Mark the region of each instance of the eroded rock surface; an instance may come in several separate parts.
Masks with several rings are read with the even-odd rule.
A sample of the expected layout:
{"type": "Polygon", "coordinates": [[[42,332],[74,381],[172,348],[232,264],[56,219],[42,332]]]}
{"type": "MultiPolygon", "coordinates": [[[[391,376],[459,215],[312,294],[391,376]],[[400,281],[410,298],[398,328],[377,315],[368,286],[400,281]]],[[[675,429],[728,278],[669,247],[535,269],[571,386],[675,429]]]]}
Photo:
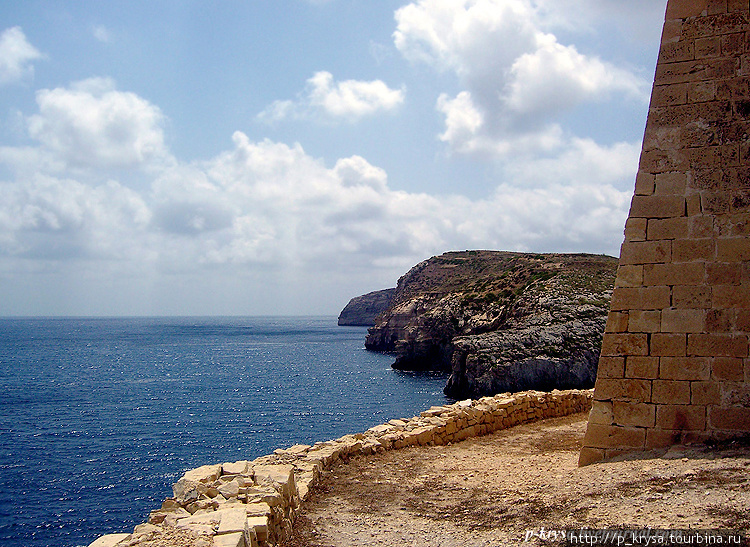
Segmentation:
{"type": "Polygon", "coordinates": [[[587,388],[593,385],[618,259],[602,255],[576,254],[535,254],[492,251],[448,252],[418,264],[399,280],[391,308],[379,316],[375,325],[369,331],[365,344],[368,349],[395,354],[394,368],[406,370],[442,370],[452,373],[445,388],[446,394],[457,398],[531,389],[587,388]]]}

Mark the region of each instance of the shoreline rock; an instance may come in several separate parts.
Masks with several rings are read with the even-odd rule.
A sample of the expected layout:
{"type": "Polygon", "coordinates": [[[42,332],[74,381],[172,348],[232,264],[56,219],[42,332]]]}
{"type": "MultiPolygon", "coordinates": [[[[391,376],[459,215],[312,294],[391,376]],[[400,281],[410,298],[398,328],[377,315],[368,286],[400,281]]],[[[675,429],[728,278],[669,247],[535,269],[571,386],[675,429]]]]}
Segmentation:
{"type": "Polygon", "coordinates": [[[537,254],[494,251],[465,251],[445,253],[418,264],[399,279],[392,306],[378,317],[375,325],[369,329],[365,344],[366,349],[395,355],[394,368],[404,370],[440,370],[451,374],[444,391],[453,398],[476,397],[500,392],[560,388],[588,388],[593,386],[618,260],[604,255],[576,254],[537,254]]]}
{"type": "Polygon", "coordinates": [[[338,326],[365,326],[369,327],[375,325],[377,317],[391,307],[396,291],[395,287],[371,292],[364,295],[352,298],[342,311],[338,317],[338,326]]]}

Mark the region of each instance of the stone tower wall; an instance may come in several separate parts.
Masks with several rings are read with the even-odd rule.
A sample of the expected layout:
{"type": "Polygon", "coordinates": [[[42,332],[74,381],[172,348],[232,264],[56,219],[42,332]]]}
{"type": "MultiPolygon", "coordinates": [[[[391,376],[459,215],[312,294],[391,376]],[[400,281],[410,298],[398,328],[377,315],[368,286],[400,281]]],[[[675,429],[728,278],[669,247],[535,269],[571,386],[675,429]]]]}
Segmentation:
{"type": "Polygon", "coordinates": [[[750,434],[750,6],[749,0],[669,0],[639,167],[603,344],[592,408],[580,458],[581,466],[629,451],[658,448],[684,442],[731,438],[750,434]]]}

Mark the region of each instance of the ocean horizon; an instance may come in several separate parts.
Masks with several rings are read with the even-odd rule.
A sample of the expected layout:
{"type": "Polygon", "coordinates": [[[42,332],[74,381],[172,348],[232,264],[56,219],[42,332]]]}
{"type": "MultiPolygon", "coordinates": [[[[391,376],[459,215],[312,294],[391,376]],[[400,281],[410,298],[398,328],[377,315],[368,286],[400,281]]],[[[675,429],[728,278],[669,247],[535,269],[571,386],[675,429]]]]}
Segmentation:
{"type": "Polygon", "coordinates": [[[0,544],[9,547],[81,547],[105,533],[128,532],[171,494],[171,485],[188,469],[206,464],[255,458],[298,443],[310,444],[365,430],[393,418],[410,417],[431,406],[452,401],[442,393],[446,374],[405,372],[391,369],[392,357],[364,350],[365,327],[338,327],[335,316],[152,317],[0,317],[0,544]]]}

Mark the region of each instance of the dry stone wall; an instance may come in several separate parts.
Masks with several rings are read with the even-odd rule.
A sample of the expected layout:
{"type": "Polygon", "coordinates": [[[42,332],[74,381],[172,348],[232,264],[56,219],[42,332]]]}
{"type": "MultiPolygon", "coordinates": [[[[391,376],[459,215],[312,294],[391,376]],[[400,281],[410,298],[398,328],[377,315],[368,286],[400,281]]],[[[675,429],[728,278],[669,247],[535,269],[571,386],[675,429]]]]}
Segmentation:
{"type": "Polygon", "coordinates": [[[254,460],[203,466],[186,472],[173,487],[173,496],[164,501],[161,508],[152,512],[148,522],[137,526],[132,534],[109,534],[98,539],[88,547],[129,547],[148,544],[160,539],[159,545],[183,546],[187,543],[165,542],[163,538],[175,537],[180,531],[189,532],[194,536],[192,545],[206,547],[250,547],[276,545],[290,535],[296,514],[323,470],[354,456],[368,455],[409,446],[444,445],[536,420],[588,411],[591,406],[592,390],[555,391],[549,392],[530,391],[462,401],[449,405],[433,407],[410,419],[395,419],[364,432],[310,445],[297,445],[254,460]]]}
{"type": "Polygon", "coordinates": [[[750,434],[750,180],[750,2],[746,0],[669,0],[639,167],[599,363],[593,406],[580,458],[581,465],[613,457],[624,452],[656,448],[683,442],[730,438],[750,434]]]}

